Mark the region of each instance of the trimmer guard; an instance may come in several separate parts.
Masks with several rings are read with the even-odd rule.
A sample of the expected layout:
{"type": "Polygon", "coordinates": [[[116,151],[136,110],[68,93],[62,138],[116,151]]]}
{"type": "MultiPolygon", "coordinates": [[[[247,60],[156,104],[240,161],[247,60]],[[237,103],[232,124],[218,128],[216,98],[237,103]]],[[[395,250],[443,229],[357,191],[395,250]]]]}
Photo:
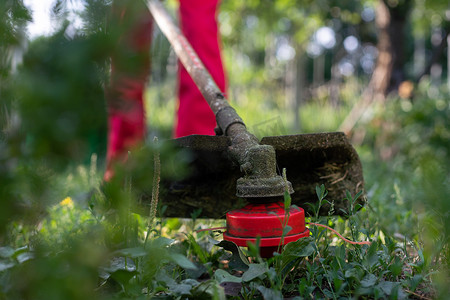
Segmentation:
{"type": "MultiPolygon", "coordinates": [[[[305,203],[316,203],[318,200],[315,187],[324,184],[328,192],[327,200],[334,203],[332,208],[330,204],[323,204],[320,214],[327,215],[333,207],[331,214],[344,215],[342,210],[348,210],[349,204],[345,199],[347,190],[353,196],[364,188],[364,182],[361,163],[355,150],[342,132],[332,132],[330,133],[321,133],[265,137],[261,140],[261,144],[271,145],[275,148],[278,169],[281,174],[283,168],[287,169],[287,178],[292,184],[294,191],[292,195],[292,203],[305,209],[307,215],[312,212],[311,207],[305,203]]],[[[230,138],[225,136],[215,136],[193,135],[169,141],[181,149],[189,149],[193,157],[190,175],[182,181],[175,182],[161,181],[160,203],[168,207],[163,216],[170,217],[183,217],[190,218],[192,212],[200,208],[202,209],[200,217],[205,218],[224,218],[227,211],[241,207],[245,204],[247,200],[236,197],[236,180],[242,176],[238,166],[229,159],[227,149],[231,144],[230,138]]],[[[362,205],[365,197],[361,197],[357,202],[362,205]]],[[[142,201],[149,206],[149,199],[142,201]]]]}

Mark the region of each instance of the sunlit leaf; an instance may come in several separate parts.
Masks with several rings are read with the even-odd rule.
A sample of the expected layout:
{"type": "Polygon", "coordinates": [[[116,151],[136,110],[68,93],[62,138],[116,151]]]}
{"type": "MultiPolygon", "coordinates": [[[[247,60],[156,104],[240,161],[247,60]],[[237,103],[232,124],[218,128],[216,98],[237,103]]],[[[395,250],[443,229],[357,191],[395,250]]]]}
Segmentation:
{"type": "Polygon", "coordinates": [[[145,248],[141,247],[134,247],[136,248],[131,248],[121,249],[117,251],[116,250],[117,255],[121,255],[134,258],[144,256],[148,254],[148,252],[145,248]]]}
{"type": "Polygon", "coordinates": [[[124,286],[126,286],[130,280],[132,278],[139,273],[136,271],[118,270],[112,273],[111,272],[111,277],[119,283],[124,286]]]}
{"type": "Polygon", "coordinates": [[[377,282],[377,276],[373,275],[375,274],[368,273],[361,281],[361,286],[364,287],[370,287],[374,286],[377,282]]]}
{"type": "Polygon", "coordinates": [[[233,282],[238,283],[242,282],[242,278],[234,276],[230,274],[224,270],[220,269],[219,269],[214,273],[214,277],[219,283],[228,282],[233,282]]]}
{"type": "Polygon", "coordinates": [[[187,269],[196,269],[196,266],[185,256],[181,254],[175,253],[173,253],[169,255],[170,259],[180,266],[181,267],[187,269]]]}
{"type": "Polygon", "coordinates": [[[264,287],[265,286],[258,286],[257,288],[261,293],[263,296],[264,300],[281,300],[284,298],[281,292],[281,291],[276,290],[264,287]]]}
{"type": "Polygon", "coordinates": [[[5,270],[9,269],[15,265],[14,263],[10,262],[1,262],[0,260],[0,272],[4,271],[5,270]]]}
{"type": "Polygon", "coordinates": [[[169,290],[173,293],[177,295],[182,295],[187,296],[185,295],[190,295],[192,289],[200,284],[198,281],[191,279],[185,279],[179,283],[171,284],[169,286],[169,290]]]}
{"type": "Polygon", "coordinates": [[[0,247],[0,257],[7,258],[11,257],[14,253],[14,249],[12,247],[6,246],[4,247],[0,247]]]}
{"type": "Polygon", "coordinates": [[[245,282],[251,281],[252,280],[256,278],[261,276],[265,277],[265,273],[267,272],[267,264],[265,263],[261,263],[257,264],[251,264],[250,263],[249,268],[242,276],[242,280],[245,282]]]}

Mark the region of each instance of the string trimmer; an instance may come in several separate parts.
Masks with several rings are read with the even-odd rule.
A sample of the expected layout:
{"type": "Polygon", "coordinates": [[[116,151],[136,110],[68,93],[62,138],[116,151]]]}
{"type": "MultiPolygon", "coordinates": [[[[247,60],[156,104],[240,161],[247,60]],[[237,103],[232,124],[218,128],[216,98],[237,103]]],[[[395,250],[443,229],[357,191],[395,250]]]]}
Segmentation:
{"type": "MultiPolygon", "coordinates": [[[[334,211],[340,213],[339,209],[347,204],[343,199],[347,190],[354,194],[363,188],[363,179],[361,166],[358,156],[343,133],[326,133],[271,137],[265,137],[260,141],[248,131],[243,121],[224,96],[187,40],[182,34],[160,2],[156,0],[149,0],[147,4],[157,24],[169,41],[178,57],[205,98],[215,115],[220,135],[216,136],[206,136],[194,135],[174,140],[179,147],[189,148],[195,156],[192,175],[181,182],[163,184],[162,199],[163,205],[167,205],[166,216],[189,217],[194,209],[202,208],[202,217],[218,218],[223,217],[226,211],[227,229],[223,238],[234,242],[239,246],[247,246],[247,242],[254,242],[259,238],[262,256],[269,256],[278,246],[309,235],[309,231],[305,226],[305,212],[300,206],[306,202],[316,202],[315,187],[324,183],[329,191],[329,198],[335,199],[334,211]],[[283,201],[285,191],[292,195],[292,202],[298,206],[290,209],[288,223],[283,201]],[[279,175],[279,170],[286,168],[292,183],[279,175]],[[245,207],[229,211],[239,203],[239,199],[243,199],[248,203],[245,207]],[[289,226],[293,229],[284,236],[282,229],[289,226]]],[[[325,205],[324,210],[330,209],[325,205]]]]}

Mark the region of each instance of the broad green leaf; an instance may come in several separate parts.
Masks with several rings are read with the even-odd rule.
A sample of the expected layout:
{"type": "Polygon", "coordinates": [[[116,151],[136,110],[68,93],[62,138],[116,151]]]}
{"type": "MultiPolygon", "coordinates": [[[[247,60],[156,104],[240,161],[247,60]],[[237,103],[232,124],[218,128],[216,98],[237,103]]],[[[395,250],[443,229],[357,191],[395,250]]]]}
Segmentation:
{"type": "Polygon", "coordinates": [[[321,201],[327,196],[328,192],[325,188],[324,184],[323,184],[319,187],[320,186],[316,186],[316,194],[319,200],[320,201],[321,201]]]}
{"type": "Polygon", "coordinates": [[[387,295],[391,295],[394,287],[397,285],[398,285],[398,283],[387,281],[382,281],[376,286],[379,288],[387,295]]]}
{"type": "Polygon", "coordinates": [[[369,273],[361,280],[361,286],[364,287],[371,287],[375,285],[377,281],[377,277],[373,274],[369,273]]]}
{"type": "Polygon", "coordinates": [[[402,289],[400,285],[396,286],[398,287],[398,290],[397,299],[401,300],[406,299],[408,299],[408,294],[402,289]]]}
{"type": "Polygon", "coordinates": [[[29,248],[27,246],[23,246],[25,247],[22,247],[15,249],[14,254],[13,253],[12,258],[18,259],[18,256],[22,254],[27,253],[29,252],[29,248]]]}
{"type": "Polygon", "coordinates": [[[289,243],[285,246],[284,251],[280,254],[281,264],[280,269],[283,274],[285,274],[293,267],[300,262],[302,258],[311,255],[314,251],[314,246],[313,248],[314,243],[312,238],[306,237],[307,238],[302,238],[297,241],[289,243]]]}
{"type": "Polygon", "coordinates": [[[151,245],[151,247],[155,247],[162,248],[166,247],[174,243],[174,240],[172,239],[167,238],[163,237],[159,237],[156,239],[152,240],[151,245]]]}
{"type": "Polygon", "coordinates": [[[198,281],[191,279],[186,279],[178,283],[170,284],[169,286],[169,290],[173,293],[177,295],[191,295],[191,293],[192,289],[200,284],[198,281]]]}
{"type": "Polygon", "coordinates": [[[253,279],[263,275],[265,275],[265,274],[267,270],[267,264],[265,263],[262,263],[258,264],[251,264],[249,265],[249,269],[243,274],[242,279],[245,283],[246,282],[253,280],[253,279]]]}
{"type": "Polygon", "coordinates": [[[177,283],[173,278],[169,276],[166,269],[165,268],[161,268],[157,273],[155,277],[158,283],[163,283],[167,286],[169,287],[172,285],[176,285],[177,283]]]}
{"type": "Polygon", "coordinates": [[[0,247],[0,257],[7,258],[11,257],[14,253],[15,252],[14,249],[8,246],[4,247],[0,247]]]}
{"type": "Polygon", "coordinates": [[[419,274],[417,274],[413,276],[409,281],[410,287],[411,285],[411,290],[414,291],[418,285],[422,282],[423,278],[423,276],[419,274]]]}
{"type": "Polygon", "coordinates": [[[261,293],[263,296],[264,300],[282,300],[283,298],[281,291],[278,291],[273,289],[267,288],[263,286],[258,286],[257,288],[261,293]]]}
{"type": "Polygon", "coordinates": [[[196,269],[185,269],[186,273],[186,274],[188,278],[197,279],[203,275],[204,274],[208,273],[208,270],[206,266],[205,268],[205,265],[199,262],[194,261],[193,264],[195,265],[196,269]]]}
{"type": "Polygon", "coordinates": [[[26,252],[18,254],[16,258],[17,260],[20,264],[25,262],[29,260],[34,258],[34,254],[31,252],[26,252]]]}
{"type": "Polygon", "coordinates": [[[292,229],[292,227],[288,225],[286,225],[283,229],[283,236],[289,235],[288,234],[292,229]]]}
{"type": "Polygon", "coordinates": [[[359,277],[359,273],[357,269],[355,268],[351,268],[345,271],[345,278],[352,278],[352,277],[357,279],[361,278],[359,277]]]}
{"type": "Polygon", "coordinates": [[[9,269],[15,265],[14,263],[10,262],[0,262],[0,272],[4,271],[5,270],[9,269]]]}
{"type": "Polygon", "coordinates": [[[186,256],[176,253],[172,253],[168,255],[170,259],[181,267],[185,269],[196,269],[196,267],[186,256]]]}
{"type": "Polygon", "coordinates": [[[176,295],[181,295],[183,296],[190,295],[193,286],[192,285],[180,283],[180,284],[169,285],[169,291],[176,295]]]}
{"type": "Polygon", "coordinates": [[[111,261],[109,266],[103,269],[105,271],[112,274],[113,273],[119,270],[123,270],[129,272],[137,270],[135,264],[133,260],[129,258],[120,257],[116,257],[111,260],[111,261]]]}
{"type": "Polygon", "coordinates": [[[361,190],[355,195],[354,200],[355,201],[363,194],[363,190],[361,190]]]}
{"type": "Polygon", "coordinates": [[[331,293],[331,291],[327,289],[323,289],[323,293],[327,298],[331,299],[335,297],[333,293],[332,291],[331,293]]]}
{"type": "Polygon", "coordinates": [[[118,250],[114,253],[117,255],[120,255],[129,257],[133,258],[140,257],[144,256],[148,254],[148,251],[142,247],[136,247],[134,248],[127,248],[118,250]]]}
{"type": "Polygon", "coordinates": [[[224,289],[214,280],[210,280],[201,283],[192,289],[191,294],[193,299],[203,299],[226,300],[226,295],[225,297],[224,289]]]}
{"type": "Polygon", "coordinates": [[[111,277],[118,282],[124,285],[126,285],[131,278],[138,274],[138,272],[136,271],[118,270],[111,274],[111,277]]]}
{"type": "Polygon", "coordinates": [[[389,266],[389,270],[391,271],[393,276],[395,277],[401,274],[403,266],[403,263],[401,259],[396,256],[393,263],[389,266]]]}
{"type": "Polygon", "coordinates": [[[227,282],[231,282],[240,283],[242,282],[242,278],[234,276],[230,274],[224,270],[220,269],[218,269],[214,274],[215,279],[220,283],[227,282]]]}
{"type": "Polygon", "coordinates": [[[321,199],[322,198],[322,194],[323,194],[320,186],[316,186],[315,188],[316,190],[316,194],[318,199],[321,199]]]}
{"type": "Polygon", "coordinates": [[[286,255],[287,256],[306,257],[312,255],[314,251],[313,243],[314,243],[313,239],[310,237],[306,237],[298,240],[294,242],[288,243],[285,247],[282,256],[286,255]]]}
{"type": "Polygon", "coordinates": [[[232,256],[230,260],[229,264],[231,268],[237,270],[244,271],[248,269],[250,263],[247,258],[242,252],[240,248],[234,243],[230,241],[222,240],[221,242],[216,245],[219,246],[227,250],[232,252],[232,256]]]}

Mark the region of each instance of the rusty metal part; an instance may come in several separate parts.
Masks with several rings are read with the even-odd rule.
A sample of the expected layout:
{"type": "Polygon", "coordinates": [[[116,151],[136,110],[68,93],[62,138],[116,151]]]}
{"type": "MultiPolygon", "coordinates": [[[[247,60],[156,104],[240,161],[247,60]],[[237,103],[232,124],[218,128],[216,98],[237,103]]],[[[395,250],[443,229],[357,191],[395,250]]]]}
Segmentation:
{"type": "Polygon", "coordinates": [[[275,151],[273,147],[269,145],[258,145],[247,150],[247,156],[246,161],[240,168],[247,176],[237,179],[237,196],[249,199],[249,201],[263,197],[270,197],[270,198],[282,195],[286,189],[292,194],[293,192],[292,185],[290,182],[286,182],[281,176],[273,176],[276,172],[276,160],[275,151]],[[248,168],[251,172],[247,172],[248,168]],[[258,169],[258,173],[254,171],[258,169]]]}
{"type": "MultiPolygon", "coordinates": [[[[210,106],[216,117],[217,123],[223,133],[231,138],[231,144],[228,149],[228,153],[232,161],[238,164],[245,175],[237,181],[237,195],[243,197],[252,198],[271,197],[284,194],[286,186],[282,177],[276,173],[276,168],[275,151],[269,149],[271,146],[260,145],[257,138],[252,134],[248,132],[244,123],[235,110],[230,105],[197,55],[187,40],[174,23],[162,4],[156,0],[148,0],[147,4],[151,13],[159,27],[169,41],[178,57],[210,106]]],[[[289,191],[293,192],[291,185],[288,182],[289,191]]]]}

